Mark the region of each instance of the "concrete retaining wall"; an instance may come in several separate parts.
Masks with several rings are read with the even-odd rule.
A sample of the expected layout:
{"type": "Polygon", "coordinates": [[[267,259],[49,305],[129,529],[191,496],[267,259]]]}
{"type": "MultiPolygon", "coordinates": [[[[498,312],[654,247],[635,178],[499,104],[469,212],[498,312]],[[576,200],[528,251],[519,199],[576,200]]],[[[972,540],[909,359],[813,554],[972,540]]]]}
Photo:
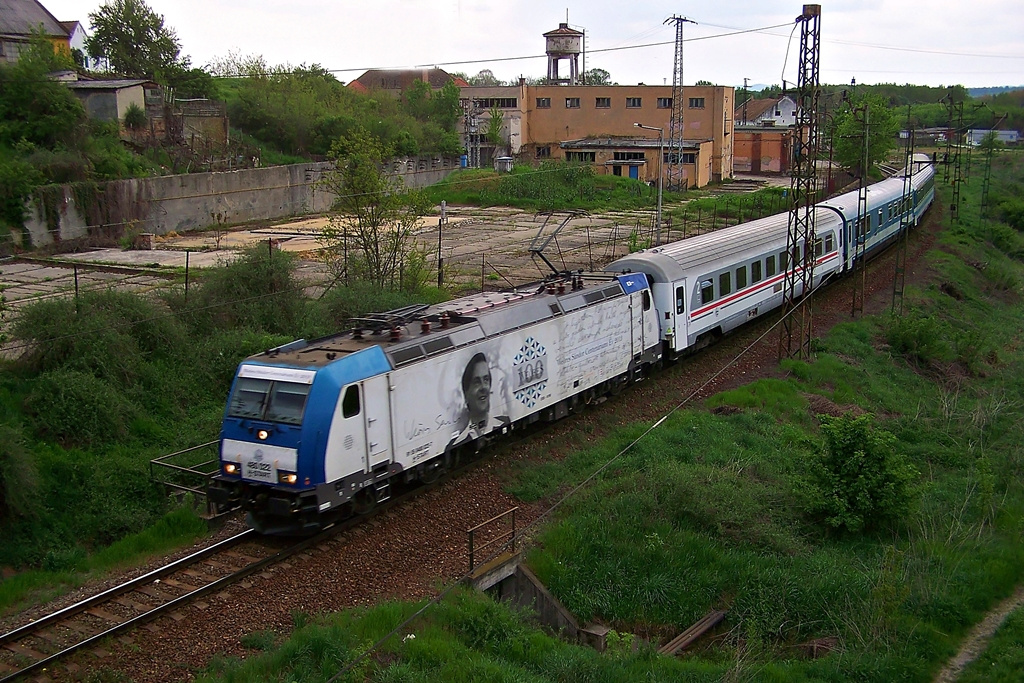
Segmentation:
{"type": "Polygon", "coordinates": [[[533,573],[523,565],[517,565],[513,574],[493,586],[488,592],[496,598],[534,611],[542,624],[570,641],[576,642],[580,637],[580,626],[572,614],[553,596],[533,573]]]}
{"type": "MultiPolygon", "coordinates": [[[[62,198],[56,202],[57,214],[48,222],[43,210],[29,202],[26,228],[30,247],[46,246],[57,242],[94,237],[117,237],[128,229],[160,235],[206,228],[217,223],[238,224],[262,220],[274,220],[328,211],[334,195],[317,188],[317,183],[330,163],[309,163],[225,172],[202,173],[111,181],[101,186],[101,192],[106,198],[102,211],[77,208],[75,194],[71,186],[61,186],[62,198]]],[[[420,157],[392,161],[391,172],[402,177],[407,187],[420,188],[436,183],[458,168],[458,158],[420,157]]]]}

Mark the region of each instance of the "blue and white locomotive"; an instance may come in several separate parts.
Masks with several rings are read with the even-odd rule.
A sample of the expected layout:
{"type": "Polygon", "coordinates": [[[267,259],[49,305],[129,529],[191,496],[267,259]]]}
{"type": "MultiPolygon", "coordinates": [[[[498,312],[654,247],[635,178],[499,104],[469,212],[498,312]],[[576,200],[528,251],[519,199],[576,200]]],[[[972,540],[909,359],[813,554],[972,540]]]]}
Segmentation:
{"type": "Polygon", "coordinates": [[[897,236],[901,221],[915,225],[934,198],[934,170],[928,158],[920,155],[902,175],[868,187],[866,212],[858,216],[858,192],[847,193],[814,207],[814,243],[787,252],[788,214],[780,214],[629,255],[610,264],[604,274],[557,276],[533,290],[479,294],[432,307],[418,306],[356,321],[348,332],[313,341],[300,340],[248,358],[237,369],[221,432],[220,469],[208,488],[211,501],[223,507],[242,506],[257,529],[272,533],[312,532],[335,518],[365,511],[389,497],[394,482],[431,481],[468,450],[476,452],[490,437],[538,420],[555,420],[645,374],[663,360],[697,349],[745,322],[781,305],[786,269],[801,267],[808,248],[814,251],[813,286],[854,266],[856,258],[873,252],[897,236]]]}
{"type": "Polygon", "coordinates": [[[477,450],[487,438],[533,421],[560,418],[584,403],[629,381],[660,360],[659,324],[645,275],[568,276],[528,292],[486,293],[431,307],[417,307],[357,321],[349,332],[313,341],[300,340],[247,359],[239,366],[226,410],[221,434],[220,471],[209,488],[210,500],[223,506],[242,505],[257,528],[266,532],[301,532],[315,529],[334,516],[360,512],[389,497],[394,481],[430,480],[467,449],[477,450]]]}

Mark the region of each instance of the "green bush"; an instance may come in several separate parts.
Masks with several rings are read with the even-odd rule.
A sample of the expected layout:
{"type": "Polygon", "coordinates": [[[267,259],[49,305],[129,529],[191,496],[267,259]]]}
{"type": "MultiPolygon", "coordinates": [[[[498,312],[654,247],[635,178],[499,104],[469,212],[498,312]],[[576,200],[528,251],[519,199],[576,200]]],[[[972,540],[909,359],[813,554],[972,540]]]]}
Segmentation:
{"type": "Polygon", "coordinates": [[[76,369],[120,385],[137,383],[142,378],[144,362],[148,360],[178,358],[185,355],[188,347],[183,326],[164,309],[133,293],[107,290],[83,293],[78,299],[50,299],[27,306],[18,317],[13,334],[15,338],[31,344],[31,349],[24,359],[33,370],[76,369]]]}
{"type": "Polygon", "coordinates": [[[894,350],[903,355],[912,362],[921,365],[927,365],[932,362],[945,359],[948,355],[949,351],[941,333],[941,326],[934,316],[918,316],[909,314],[901,317],[892,316],[888,319],[885,331],[887,341],[894,350]]]}
{"type": "Polygon", "coordinates": [[[36,432],[41,438],[76,444],[100,443],[122,438],[127,435],[129,425],[135,413],[135,408],[119,390],[104,380],[87,373],[71,369],[59,369],[42,373],[33,383],[33,387],[25,402],[25,407],[32,420],[36,432]]]}
{"type": "Polygon", "coordinates": [[[272,249],[264,242],[246,249],[241,258],[227,266],[210,270],[203,275],[195,292],[190,294],[187,306],[180,310],[195,332],[205,336],[216,330],[247,328],[254,331],[276,334],[294,334],[302,318],[305,301],[301,286],[294,278],[295,258],[293,254],[272,249]]]}
{"type": "Polygon", "coordinates": [[[21,430],[3,423],[0,427],[0,519],[11,517],[31,517],[35,510],[38,485],[38,472],[35,462],[27,448],[21,430]]]}
{"type": "Polygon", "coordinates": [[[912,500],[911,484],[919,474],[905,459],[894,451],[895,438],[887,432],[874,428],[870,416],[864,415],[856,417],[821,417],[826,448],[810,463],[813,480],[811,511],[822,516],[828,526],[853,532],[869,529],[895,519],[910,507],[912,500]]]}

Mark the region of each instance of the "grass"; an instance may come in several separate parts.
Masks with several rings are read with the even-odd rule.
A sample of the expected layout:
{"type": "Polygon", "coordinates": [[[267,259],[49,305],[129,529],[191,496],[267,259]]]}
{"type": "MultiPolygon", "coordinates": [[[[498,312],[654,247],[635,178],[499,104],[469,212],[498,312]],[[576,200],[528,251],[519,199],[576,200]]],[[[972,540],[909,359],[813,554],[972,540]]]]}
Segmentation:
{"type": "MultiPolygon", "coordinates": [[[[510,473],[507,489],[523,500],[551,499],[610,462],[580,495],[563,503],[558,517],[539,532],[527,561],[556,597],[581,620],[609,624],[628,643],[629,634],[656,641],[673,636],[715,607],[729,609],[722,636],[681,660],[653,656],[650,649],[601,655],[548,638],[521,615],[481,598],[462,593],[432,609],[352,672],[353,680],[818,680],[927,681],[956,649],[965,632],[1024,579],[1024,485],[1024,423],[1018,418],[1024,402],[1024,349],[1020,341],[1022,262],[1013,256],[1018,235],[991,229],[963,210],[961,223],[945,233],[937,251],[927,256],[936,282],[907,291],[903,318],[873,317],[839,325],[816,343],[816,361],[784,363],[785,376],[726,391],[676,414],[628,451],[622,450],[648,428],[644,423],[618,428],[605,440],[556,460],[529,461],[510,473]],[[831,413],[870,414],[873,428],[891,434],[895,452],[916,472],[905,495],[906,511],[894,521],[881,517],[857,532],[830,527],[821,511],[820,463],[824,440],[816,409],[831,413]],[[835,642],[835,651],[819,659],[805,659],[803,643],[835,642]]],[[[397,604],[331,616],[301,631],[277,651],[247,662],[221,662],[209,672],[209,680],[244,680],[248,677],[323,681],[418,606],[397,604]],[[302,644],[315,634],[330,633],[337,660],[296,673],[295,657],[316,649],[302,644]]],[[[993,681],[1017,676],[1023,620],[1016,614],[995,639],[991,652],[964,675],[993,681]]],[[[968,186],[965,207],[976,206],[979,187],[968,186]]],[[[949,202],[944,187],[937,203],[949,202]]],[[[1020,175],[1020,162],[1006,172],[1020,175]]]]}
{"type": "MultiPolygon", "coordinates": [[[[516,166],[511,174],[500,174],[490,170],[472,169],[458,171],[425,191],[432,202],[437,203],[444,200],[450,203],[480,206],[511,206],[527,210],[560,210],[579,209],[591,211],[605,210],[652,209],[657,205],[657,190],[637,180],[609,175],[597,175],[590,166],[551,161],[543,163],[538,167],[516,166]]],[[[672,201],[680,198],[675,193],[666,193],[663,201],[672,201]]]]}
{"type": "Polygon", "coordinates": [[[52,569],[34,569],[21,572],[0,582],[0,613],[23,607],[28,603],[46,601],[66,590],[80,586],[88,580],[110,571],[131,566],[146,558],[163,553],[193,542],[204,535],[207,530],[206,523],[189,508],[182,507],[171,511],[143,530],[126,536],[90,556],[79,547],[65,547],[48,556],[49,564],[56,567],[52,569]]]}
{"type": "Polygon", "coordinates": [[[325,681],[349,667],[335,681],[442,681],[454,683],[486,681],[519,682],[570,681],[718,681],[731,664],[727,663],[688,665],[674,659],[657,657],[650,648],[642,647],[635,652],[622,647],[605,654],[567,643],[540,631],[521,613],[466,590],[456,591],[410,629],[391,639],[382,651],[357,662],[370,645],[398,625],[420,605],[388,603],[368,609],[318,617],[314,622],[297,629],[289,640],[273,650],[241,660],[220,658],[196,679],[204,683],[260,680],[325,681]]]}
{"type": "Polygon", "coordinates": [[[196,515],[174,511],[162,487],[150,480],[149,459],[215,439],[223,413],[224,401],[238,362],[247,356],[298,337],[312,338],[335,332],[347,317],[423,300],[440,301],[446,294],[429,288],[415,292],[392,292],[366,287],[336,288],[319,300],[304,299],[292,278],[294,262],[285,255],[256,250],[229,267],[203,272],[187,303],[180,293],[162,293],[160,299],[115,291],[89,292],[74,300],[50,300],[27,307],[14,323],[13,336],[30,351],[17,361],[3,361],[0,385],[0,565],[19,572],[0,584],[0,611],[51,596],[111,568],[123,566],[194,539],[204,531],[196,515]]]}

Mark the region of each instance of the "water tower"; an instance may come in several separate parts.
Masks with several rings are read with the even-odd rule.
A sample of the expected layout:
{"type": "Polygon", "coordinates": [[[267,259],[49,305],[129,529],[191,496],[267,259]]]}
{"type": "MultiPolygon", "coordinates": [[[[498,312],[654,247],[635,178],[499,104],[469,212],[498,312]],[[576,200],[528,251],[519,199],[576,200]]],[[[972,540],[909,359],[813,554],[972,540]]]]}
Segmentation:
{"type": "Polygon", "coordinates": [[[546,39],[546,53],[548,57],[548,68],[547,79],[550,84],[578,85],[580,81],[579,62],[583,33],[570,28],[567,23],[560,23],[558,29],[543,34],[546,39]],[[558,69],[558,64],[561,59],[570,59],[569,78],[559,78],[558,69]]]}

